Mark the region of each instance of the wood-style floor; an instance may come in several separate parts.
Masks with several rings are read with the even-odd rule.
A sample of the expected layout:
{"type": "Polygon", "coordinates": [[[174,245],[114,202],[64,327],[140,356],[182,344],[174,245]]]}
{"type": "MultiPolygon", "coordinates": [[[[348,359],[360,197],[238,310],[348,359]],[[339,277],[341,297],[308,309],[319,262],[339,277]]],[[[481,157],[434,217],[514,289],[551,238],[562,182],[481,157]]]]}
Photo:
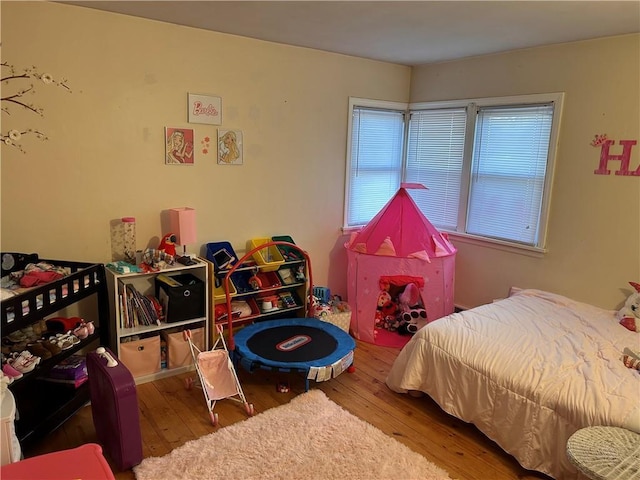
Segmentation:
{"type": "MultiPolygon", "coordinates": [[[[524,470],[514,458],[504,452],[475,428],[445,413],[427,396],[416,398],[391,392],[383,381],[399,350],[358,342],[355,355],[356,373],[345,373],[327,382],[311,384],[311,388],[320,388],[332,400],[353,414],[370,423],[449,472],[452,478],[485,480],[522,479],[549,479],[540,473],[524,470]]],[[[188,441],[247,418],[241,405],[230,400],[221,400],[214,409],[219,415],[220,425],[214,428],[210,423],[204,397],[200,389],[186,390],[185,379],[195,377],[193,372],[141,385],[138,388],[144,456],[162,456],[188,441]]],[[[304,380],[299,376],[260,371],[252,373],[239,369],[238,371],[245,394],[258,413],[285,403],[304,391],[304,380]],[[275,386],[282,381],[288,381],[291,389],[289,393],[279,393],[275,386]]],[[[29,456],[75,447],[87,442],[97,442],[92,420],[91,407],[87,405],[62,426],[25,454],[29,456]]],[[[136,479],[132,471],[116,472],[116,479],[136,479]]]]}

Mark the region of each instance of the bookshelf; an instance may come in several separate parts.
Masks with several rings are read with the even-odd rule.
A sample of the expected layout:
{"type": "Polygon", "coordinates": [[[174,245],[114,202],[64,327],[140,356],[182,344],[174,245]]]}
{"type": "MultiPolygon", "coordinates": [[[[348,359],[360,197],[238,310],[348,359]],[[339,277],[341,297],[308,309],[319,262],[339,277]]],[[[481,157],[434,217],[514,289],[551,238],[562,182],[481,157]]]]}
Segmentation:
{"type": "MultiPolygon", "coordinates": [[[[175,265],[157,272],[142,272],[122,274],[107,269],[107,282],[110,303],[111,341],[112,349],[122,361],[122,344],[130,342],[134,342],[158,336],[165,332],[188,329],[204,328],[205,350],[209,347],[209,270],[207,261],[197,258],[194,265],[175,265]],[[171,317],[161,318],[153,313],[157,311],[150,297],[154,297],[160,304],[157,293],[165,291],[157,288],[158,281],[174,287],[182,285],[180,281],[185,278],[194,278],[201,282],[202,295],[185,296],[189,303],[182,306],[187,313],[187,318],[173,316],[178,321],[165,321],[171,317]],[[194,309],[193,302],[198,302],[194,309]]],[[[154,372],[134,377],[138,384],[181,373],[193,369],[193,364],[173,368],[163,367],[154,372]]],[[[132,370],[136,370],[134,365],[128,366],[132,370]]],[[[162,311],[167,312],[166,303],[162,311]]],[[[169,305],[169,315],[171,315],[171,305],[169,305]]],[[[148,352],[153,355],[159,352],[148,352]]],[[[127,364],[126,359],[122,363],[127,364]]]]}

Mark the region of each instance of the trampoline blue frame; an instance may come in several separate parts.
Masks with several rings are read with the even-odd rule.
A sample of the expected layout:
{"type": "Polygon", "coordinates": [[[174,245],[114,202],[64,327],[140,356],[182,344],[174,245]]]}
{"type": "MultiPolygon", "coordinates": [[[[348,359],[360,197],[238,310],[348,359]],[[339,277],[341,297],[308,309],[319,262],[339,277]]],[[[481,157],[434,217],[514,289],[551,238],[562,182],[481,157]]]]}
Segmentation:
{"type": "Polygon", "coordinates": [[[330,323],[314,318],[295,318],[291,319],[278,319],[259,322],[246,326],[235,334],[235,341],[234,360],[250,372],[258,368],[266,370],[274,370],[282,372],[303,372],[305,376],[305,392],[309,389],[308,373],[312,367],[320,368],[333,365],[346,357],[354,351],[356,345],[354,339],[340,328],[330,323]],[[327,333],[335,339],[337,343],[336,349],[330,354],[321,358],[305,362],[283,362],[266,359],[252,352],[247,344],[250,339],[264,330],[283,326],[303,326],[316,328],[327,333]]]}

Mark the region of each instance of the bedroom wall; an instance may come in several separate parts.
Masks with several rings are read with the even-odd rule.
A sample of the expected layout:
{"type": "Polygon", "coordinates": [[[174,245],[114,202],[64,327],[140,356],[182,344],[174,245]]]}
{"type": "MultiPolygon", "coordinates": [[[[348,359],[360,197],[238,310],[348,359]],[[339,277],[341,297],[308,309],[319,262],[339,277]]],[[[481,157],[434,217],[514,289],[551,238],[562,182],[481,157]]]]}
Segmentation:
{"type": "MultiPolygon", "coordinates": [[[[596,134],[605,134],[617,143],[610,150],[611,156],[624,153],[619,140],[640,140],[640,35],[628,35],[524,50],[414,68],[411,82],[411,102],[555,92],[566,92],[553,187],[547,244],[548,252],[542,256],[525,255],[473,243],[454,236],[458,250],[455,303],[465,306],[475,306],[506,295],[510,286],[546,289],[607,308],[619,308],[632,290],[627,281],[640,281],[640,176],[613,175],[622,162],[609,162],[610,175],[594,175],[599,163],[601,149],[589,145],[596,134]]],[[[632,147],[630,171],[640,168],[640,144],[632,147]]]]}
{"type": "MultiPolygon", "coordinates": [[[[288,233],[312,254],[315,283],[329,285],[334,292],[346,294],[346,264],[341,235],[348,96],[398,101],[419,101],[560,91],[566,92],[546,254],[539,258],[455,240],[458,251],[455,301],[468,308],[506,295],[510,285],[548,289],[614,309],[627,297],[629,280],[640,280],[640,178],[593,175],[600,151],[588,144],[595,133],[607,133],[612,140],[639,138],[639,35],[626,36],[533,49],[414,68],[406,67],[277,44],[54,3],[1,1],[2,60],[20,67],[33,65],[57,78],[66,77],[73,93],[37,82],[29,101],[44,108],[44,117],[14,109],[11,116],[2,115],[2,132],[14,125],[41,129],[50,137],[46,143],[24,136],[25,154],[2,144],[0,242],[3,251],[36,251],[46,257],[105,262],[110,260],[110,222],[128,214],[137,218],[138,248],[156,246],[161,233],[168,231],[161,213],[171,207],[189,206],[197,209],[198,245],[188,247],[192,253],[210,241],[228,240],[240,251],[248,238],[288,233]],[[197,151],[195,167],[164,166],[164,126],[194,128],[197,147],[205,137],[215,139],[217,127],[186,123],[186,92],[220,95],[223,100],[223,128],[244,131],[244,166],[217,166],[213,151],[205,155],[197,151]]],[[[640,147],[635,147],[631,163],[635,169],[640,162],[640,147]]]]}
{"type": "Polygon", "coordinates": [[[2,144],[1,241],[3,251],[36,251],[46,258],[107,262],[111,260],[110,222],[123,216],[136,216],[138,248],[158,245],[160,235],[167,232],[161,212],[173,207],[189,206],[196,209],[198,244],[188,246],[192,253],[208,242],[227,240],[240,252],[250,238],[289,234],[312,255],[315,281],[344,294],[346,257],[341,246],[348,102],[349,96],[408,102],[410,69],[406,67],[200,30],[79,7],[45,2],[1,2],[2,60],[21,68],[33,65],[57,78],[66,77],[73,93],[37,81],[29,101],[45,109],[43,118],[23,109],[13,109],[12,116],[2,115],[2,131],[23,126],[42,130],[50,139],[44,143],[24,135],[22,143],[26,153],[2,144]],[[244,166],[216,165],[216,126],[187,123],[187,92],[222,96],[223,128],[242,130],[244,137],[244,166]],[[195,129],[196,158],[194,167],[164,165],[164,127],[186,127],[195,129]],[[201,140],[210,137],[210,153],[202,154],[201,140]]]}

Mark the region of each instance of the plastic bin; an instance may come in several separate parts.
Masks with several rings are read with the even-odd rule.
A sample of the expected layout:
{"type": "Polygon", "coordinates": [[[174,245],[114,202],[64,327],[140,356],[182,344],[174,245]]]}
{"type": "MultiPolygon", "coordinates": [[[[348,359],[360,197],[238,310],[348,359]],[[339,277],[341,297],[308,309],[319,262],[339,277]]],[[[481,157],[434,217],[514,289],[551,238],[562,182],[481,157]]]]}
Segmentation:
{"type": "MultiPolygon", "coordinates": [[[[273,245],[272,246],[258,250],[252,256],[258,265],[261,267],[262,271],[276,271],[284,262],[284,258],[277,246],[273,245]]],[[[247,242],[247,251],[251,250],[263,244],[271,242],[271,238],[265,237],[267,238],[258,238],[252,239],[247,242]]]]}
{"type": "MultiPolygon", "coordinates": [[[[302,256],[299,251],[297,251],[291,247],[284,245],[278,245],[277,247],[285,260],[287,262],[291,261],[295,261],[302,260],[302,256]]],[[[272,239],[274,241],[281,241],[290,243],[295,244],[295,243],[291,236],[285,235],[280,236],[273,236],[272,239]]]]}
{"type": "Polygon", "coordinates": [[[260,282],[260,289],[263,290],[278,288],[282,285],[279,277],[277,273],[272,271],[267,272],[258,272],[257,276],[260,282]]]}
{"type": "Polygon", "coordinates": [[[239,258],[230,243],[226,241],[219,242],[215,242],[207,243],[206,250],[206,259],[210,261],[214,264],[216,273],[217,271],[228,269],[237,262],[239,258]]]}
{"type": "MultiPolygon", "coordinates": [[[[251,318],[260,314],[260,311],[254,298],[248,298],[233,300],[231,304],[233,320],[237,320],[251,318]]],[[[226,311],[226,304],[217,304],[214,310],[215,321],[218,322],[227,321],[226,311]]]]}
{"type": "Polygon", "coordinates": [[[238,294],[244,294],[254,292],[255,290],[250,283],[250,279],[253,275],[252,271],[236,271],[231,275],[231,279],[233,282],[238,294]]]}
{"type": "MultiPolygon", "coordinates": [[[[224,278],[219,278],[219,286],[214,286],[214,294],[213,294],[215,302],[223,300],[227,300],[226,299],[224,284],[224,278]]],[[[229,280],[229,291],[231,298],[237,294],[237,290],[233,281],[233,276],[229,280]]]]}
{"type": "Polygon", "coordinates": [[[313,289],[313,295],[318,298],[321,302],[325,303],[329,303],[331,299],[330,289],[328,287],[314,286],[313,289]]]}

